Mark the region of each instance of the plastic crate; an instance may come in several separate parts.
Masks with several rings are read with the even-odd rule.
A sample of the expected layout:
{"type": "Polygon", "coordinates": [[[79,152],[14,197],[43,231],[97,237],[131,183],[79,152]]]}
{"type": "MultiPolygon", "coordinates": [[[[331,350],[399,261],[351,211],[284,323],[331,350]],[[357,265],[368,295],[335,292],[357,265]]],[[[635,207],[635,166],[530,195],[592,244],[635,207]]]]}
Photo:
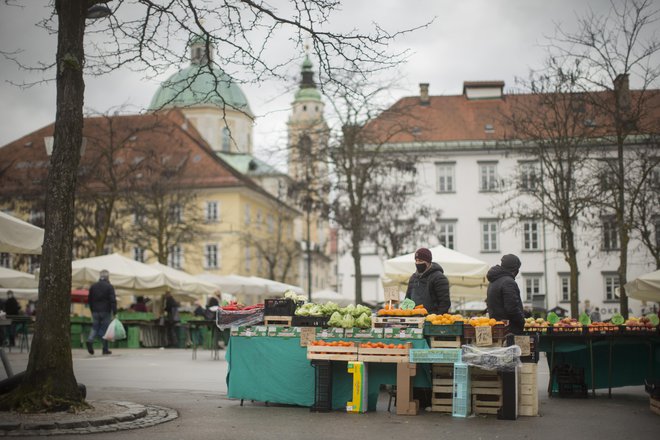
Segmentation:
{"type": "Polygon", "coordinates": [[[469,365],[462,363],[455,363],[454,367],[452,411],[452,416],[457,417],[468,417],[471,413],[471,399],[470,378],[469,365]]]}
{"type": "Polygon", "coordinates": [[[332,364],[330,360],[312,360],[311,363],[315,370],[315,382],[314,403],[310,409],[313,412],[327,412],[332,411],[332,364]]]}
{"type": "Polygon", "coordinates": [[[264,300],[264,316],[294,316],[294,313],[297,307],[297,303],[291,299],[285,298],[269,298],[264,300]]]}
{"type": "Polygon", "coordinates": [[[410,363],[456,363],[461,362],[462,354],[462,350],[459,348],[433,348],[429,349],[410,349],[410,363]]]}
{"type": "Polygon", "coordinates": [[[549,333],[553,336],[565,337],[576,336],[583,336],[588,333],[586,326],[581,326],[579,327],[549,327],[549,333]]]}
{"type": "Polygon", "coordinates": [[[294,315],[292,319],[292,326],[301,327],[326,327],[330,317],[318,316],[298,316],[294,315]]]}
{"type": "Polygon", "coordinates": [[[433,336],[463,336],[463,322],[457,322],[453,324],[449,325],[434,325],[427,321],[424,324],[424,329],[423,331],[424,335],[433,336]]]}
{"type": "MultiPolygon", "coordinates": [[[[492,331],[492,340],[502,340],[508,332],[508,324],[506,325],[499,324],[491,327],[492,331]]],[[[463,337],[466,339],[474,339],[476,336],[476,332],[475,327],[469,324],[463,326],[463,337]]]]}

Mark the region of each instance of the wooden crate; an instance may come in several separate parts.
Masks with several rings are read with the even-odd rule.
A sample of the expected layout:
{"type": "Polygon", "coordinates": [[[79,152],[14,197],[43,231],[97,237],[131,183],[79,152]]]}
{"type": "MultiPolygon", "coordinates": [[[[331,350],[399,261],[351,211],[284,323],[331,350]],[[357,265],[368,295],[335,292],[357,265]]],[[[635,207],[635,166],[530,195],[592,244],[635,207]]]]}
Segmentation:
{"type": "Polygon", "coordinates": [[[453,364],[432,364],[432,388],[431,411],[434,412],[447,413],[451,414],[453,409],[453,364]]]}
{"type": "Polygon", "coordinates": [[[398,327],[408,327],[423,328],[425,320],[425,317],[395,317],[382,316],[378,317],[372,317],[372,328],[398,327]]]}
{"type": "Polygon", "coordinates": [[[496,414],[502,405],[502,381],[497,372],[485,370],[478,368],[471,368],[471,384],[472,406],[473,411],[475,415],[486,414],[496,414]]]}
{"type": "Polygon", "coordinates": [[[409,352],[412,344],[408,343],[405,348],[372,348],[358,347],[358,361],[381,363],[394,363],[409,362],[409,352]]]}
{"type": "Polygon", "coordinates": [[[461,348],[461,336],[429,336],[429,343],[431,348],[461,348]]]}
{"type": "Polygon", "coordinates": [[[538,388],[537,383],[538,379],[537,372],[538,365],[534,363],[525,363],[521,365],[518,375],[518,414],[521,416],[537,416],[539,408],[538,397],[538,388]]]}
{"type": "Polygon", "coordinates": [[[264,316],[264,324],[267,325],[278,325],[290,327],[292,323],[292,317],[290,316],[264,316]]]}
{"type": "Polygon", "coordinates": [[[309,345],[307,348],[307,359],[346,361],[358,361],[358,347],[324,346],[317,346],[309,345]]]}
{"type": "Polygon", "coordinates": [[[656,399],[651,396],[650,397],[650,410],[654,413],[658,415],[660,415],[660,399],[656,399]]]}

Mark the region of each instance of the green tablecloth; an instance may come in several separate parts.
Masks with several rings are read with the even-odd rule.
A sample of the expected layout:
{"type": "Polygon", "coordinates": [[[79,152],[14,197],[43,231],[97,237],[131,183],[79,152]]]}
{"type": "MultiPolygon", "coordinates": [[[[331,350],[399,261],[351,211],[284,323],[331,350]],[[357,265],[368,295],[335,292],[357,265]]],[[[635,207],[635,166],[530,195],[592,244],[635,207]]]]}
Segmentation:
{"type": "MultiPolygon", "coordinates": [[[[229,398],[251,400],[311,407],[314,402],[314,368],[306,357],[306,348],[300,346],[300,338],[262,337],[247,337],[231,336],[226,353],[226,359],[228,363],[227,384],[229,398]]],[[[396,384],[396,364],[369,363],[368,368],[368,378],[369,410],[375,410],[379,391],[381,384],[396,384]]],[[[347,371],[347,362],[333,362],[333,408],[342,409],[352,399],[352,376],[347,371]]],[[[430,388],[431,380],[428,366],[419,364],[414,386],[430,388]]],[[[429,348],[425,339],[410,340],[394,339],[370,339],[370,341],[396,343],[413,342],[413,348],[429,348]]]]}
{"type": "Polygon", "coordinates": [[[541,336],[540,351],[546,352],[550,369],[555,365],[568,364],[578,368],[584,368],[585,376],[585,382],[589,388],[599,389],[643,384],[646,378],[660,378],[660,336],[638,336],[616,335],[615,336],[592,337],[594,383],[591,378],[591,363],[589,349],[589,339],[585,337],[541,336]],[[552,359],[553,341],[554,343],[554,360],[552,359]],[[610,346],[611,348],[611,373],[610,370],[610,346]]]}

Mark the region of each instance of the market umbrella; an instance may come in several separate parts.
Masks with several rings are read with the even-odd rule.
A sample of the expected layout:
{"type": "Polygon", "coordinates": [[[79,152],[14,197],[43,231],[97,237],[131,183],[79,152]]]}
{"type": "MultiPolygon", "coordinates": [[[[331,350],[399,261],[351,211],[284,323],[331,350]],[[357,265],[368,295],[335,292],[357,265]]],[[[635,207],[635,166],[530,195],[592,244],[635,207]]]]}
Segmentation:
{"type": "Polygon", "coordinates": [[[214,284],[189,274],[188,273],[157,262],[149,265],[150,266],[164,273],[171,284],[175,284],[179,287],[174,288],[174,292],[183,292],[201,295],[214,295],[220,289],[214,284]]]}
{"type": "Polygon", "coordinates": [[[39,282],[35,275],[3,267],[0,267],[0,287],[11,289],[33,289],[38,288],[39,282]]]}
{"type": "Polygon", "coordinates": [[[268,279],[252,276],[249,278],[255,282],[255,283],[264,285],[267,294],[278,295],[283,294],[287,291],[291,291],[297,294],[303,294],[303,289],[297,286],[292,285],[268,279]]]}
{"type": "Polygon", "coordinates": [[[625,291],[628,296],[635,299],[656,302],[660,302],[660,269],[640,276],[634,280],[625,284],[625,291]]]}
{"type": "MultiPolygon", "coordinates": [[[[450,283],[450,294],[453,302],[469,300],[484,300],[486,296],[487,285],[486,274],[490,266],[485,262],[439,245],[430,249],[433,256],[433,261],[439,263],[450,283]]],[[[404,290],[412,273],[416,270],[414,261],[414,252],[389,259],[384,262],[385,285],[400,285],[404,290]]]]}
{"type": "Polygon", "coordinates": [[[313,292],[312,293],[312,302],[319,304],[328,302],[329,301],[337,304],[341,306],[345,306],[354,303],[354,299],[349,299],[342,296],[339,292],[329,289],[325,289],[313,292]]]}
{"type": "Polygon", "coordinates": [[[157,293],[175,289],[178,285],[167,279],[162,271],[143,263],[125,257],[119,254],[116,253],[72,261],[72,284],[79,284],[88,285],[98,281],[100,270],[109,270],[111,284],[117,289],[127,290],[132,293],[136,291],[157,293]]]}
{"type": "Polygon", "coordinates": [[[256,282],[249,277],[246,277],[238,275],[226,275],[204,274],[197,275],[195,277],[213,284],[219,288],[221,292],[235,295],[256,296],[267,293],[264,285],[256,282]]]}
{"type": "Polygon", "coordinates": [[[38,227],[5,213],[0,211],[0,252],[16,253],[23,254],[41,254],[44,237],[44,230],[38,227]]]}

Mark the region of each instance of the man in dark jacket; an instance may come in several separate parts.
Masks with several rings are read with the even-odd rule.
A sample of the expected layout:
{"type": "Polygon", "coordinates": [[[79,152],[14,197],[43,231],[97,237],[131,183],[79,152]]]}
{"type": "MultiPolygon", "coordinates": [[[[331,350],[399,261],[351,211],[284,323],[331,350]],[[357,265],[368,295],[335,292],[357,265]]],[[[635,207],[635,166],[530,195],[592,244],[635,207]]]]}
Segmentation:
{"type": "Polygon", "coordinates": [[[508,320],[510,332],[516,334],[522,334],[525,320],[524,317],[523,305],[521,300],[519,288],[515,280],[521,266],[521,262],[519,258],[512,254],[507,254],[502,257],[500,265],[493,266],[487,273],[487,278],[490,283],[487,292],[487,304],[489,316],[497,320],[508,320]]]}
{"type": "Polygon", "coordinates": [[[442,314],[448,312],[451,305],[448,280],[444,274],[442,267],[436,263],[432,263],[432,254],[430,250],[426,248],[420,248],[415,253],[415,262],[417,270],[410,278],[406,294],[406,298],[412,299],[416,305],[423,304],[428,313],[442,314]]]}
{"type": "MultiPolygon", "coordinates": [[[[112,315],[116,313],[116,296],[114,288],[109,281],[109,272],[103,269],[100,273],[100,277],[99,281],[93,284],[89,289],[88,302],[92,315],[93,322],[91,331],[88,337],[86,345],[89,353],[94,355],[93,343],[96,337],[103,338],[112,319],[112,315]]],[[[103,348],[102,355],[108,355],[112,353],[108,348],[108,341],[102,338],[103,348]]]]}
{"type": "MultiPolygon", "coordinates": [[[[9,316],[18,316],[20,313],[20,306],[18,302],[14,296],[12,290],[7,290],[7,299],[4,306],[5,313],[9,316]]],[[[15,339],[17,323],[12,321],[11,325],[9,327],[9,334],[8,332],[9,344],[11,347],[15,346],[15,339]]]]}

